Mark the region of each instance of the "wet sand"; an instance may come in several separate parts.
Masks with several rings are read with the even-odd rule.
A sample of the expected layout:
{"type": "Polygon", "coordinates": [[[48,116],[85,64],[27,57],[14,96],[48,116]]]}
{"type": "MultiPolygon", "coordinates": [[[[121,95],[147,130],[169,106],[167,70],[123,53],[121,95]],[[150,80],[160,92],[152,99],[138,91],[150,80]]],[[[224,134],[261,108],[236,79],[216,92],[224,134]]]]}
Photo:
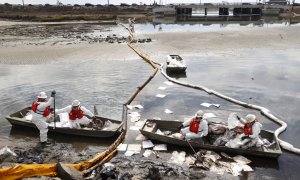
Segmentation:
{"type": "MultiPolygon", "coordinates": [[[[164,59],[167,54],[196,55],[226,56],[239,56],[240,50],[249,49],[254,49],[283,50],[296,47],[300,45],[300,26],[292,26],[290,27],[260,28],[252,28],[240,30],[207,32],[161,32],[153,34],[137,34],[137,38],[150,38],[154,41],[151,43],[137,43],[136,45],[144,52],[150,56],[160,59],[164,59]]],[[[28,64],[45,63],[53,61],[68,60],[86,60],[90,59],[97,60],[108,60],[121,59],[125,60],[139,58],[125,43],[106,43],[108,42],[94,43],[83,42],[77,43],[69,43],[62,41],[63,43],[39,45],[28,45],[20,44],[19,39],[13,39],[17,37],[8,36],[0,38],[0,63],[9,64],[28,64]],[[1,44],[1,40],[5,39],[10,41],[1,44]]],[[[33,39],[30,37],[24,37],[24,41],[29,41],[33,39]]]]}
{"type": "Polygon", "coordinates": [[[238,30],[207,32],[165,32],[154,34],[145,34],[144,36],[151,37],[155,42],[151,44],[143,45],[143,51],[154,55],[158,53],[161,54],[169,54],[194,55],[201,55],[201,54],[217,56],[239,56],[239,51],[246,49],[260,49],[283,50],[287,48],[294,48],[300,45],[300,26],[295,26],[293,27],[263,28],[253,28],[238,30]]]}

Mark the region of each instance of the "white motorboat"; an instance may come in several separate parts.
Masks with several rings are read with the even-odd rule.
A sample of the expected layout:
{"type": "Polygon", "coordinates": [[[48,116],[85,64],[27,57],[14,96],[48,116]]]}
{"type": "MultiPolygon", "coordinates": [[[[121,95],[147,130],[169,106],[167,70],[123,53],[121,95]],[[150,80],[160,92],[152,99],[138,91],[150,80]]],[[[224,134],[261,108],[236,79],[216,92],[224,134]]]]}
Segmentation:
{"type": "Polygon", "coordinates": [[[185,71],[187,67],[185,61],[178,55],[168,55],[167,57],[166,64],[167,62],[166,70],[167,72],[172,73],[181,73],[185,72],[185,71]]]}

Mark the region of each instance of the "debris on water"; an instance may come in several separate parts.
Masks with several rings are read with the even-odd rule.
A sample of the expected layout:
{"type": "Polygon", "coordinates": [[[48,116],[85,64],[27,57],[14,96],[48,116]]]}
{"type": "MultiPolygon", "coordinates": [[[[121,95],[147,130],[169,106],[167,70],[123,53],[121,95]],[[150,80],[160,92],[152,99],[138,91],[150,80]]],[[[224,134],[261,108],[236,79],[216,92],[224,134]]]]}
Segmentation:
{"type": "Polygon", "coordinates": [[[143,153],[144,158],[145,157],[149,157],[152,153],[153,155],[153,151],[148,149],[143,153]]]}
{"type": "Polygon", "coordinates": [[[131,156],[135,154],[139,154],[139,152],[135,151],[129,151],[127,150],[124,155],[127,156],[131,156]]]}
{"type": "Polygon", "coordinates": [[[141,105],[135,105],[134,108],[139,109],[143,109],[143,106],[141,105]]]}
{"type": "Polygon", "coordinates": [[[199,104],[205,107],[215,106],[215,107],[219,108],[220,106],[220,104],[213,104],[204,102],[204,103],[199,104]]]}
{"type": "Polygon", "coordinates": [[[156,97],[163,98],[167,95],[161,94],[157,94],[156,97]]]}
{"type": "Polygon", "coordinates": [[[169,110],[170,109],[165,109],[165,113],[168,114],[173,114],[173,111],[169,110]]]}
{"type": "Polygon", "coordinates": [[[171,163],[180,164],[180,165],[184,163],[186,154],[186,152],[182,151],[181,152],[173,151],[172,153],[172,157],[171,157],[169,162],[171,163]]]}
{"type": "Polygon", "coordinates": [[[167,145],[165,144],[158,144],[160,145],[155,145],[153,148],[153,150],[158,151],[167,151],[167,145]]]}
{"type": "Polygon", "coordinates": [[[140,141],[147,140],[148,138],[141,134],[138,134],[135,140],[140,141]]]}
{"type": "Polygon", "coordinates": [[[167,88],[163,86],[161,86],[157,89],[164,90],[167,88]]]}
{"type": "Polygon", "coordinates": [[[132,151],[137,151],[137,152],[141,151],[141,144],[128,144],[127,149],[127,150],[132,151]]]}
{"type": "Polygon", "coordinates": [[[175,83],[168,81],[163,82],[167,85],[173,85],[175,83]]]}
{"type": "Polygon", "coordinates": [[[131,105],[127,105],[127,107],[129,110],[133,109],[133,106],[131,105]]]}
{"type": "Polygon", "coordinates": [[[135,126],[141,128],[142,128],[143,124],[144,126],[144,121],[139,121],[135,123],[135,126]]]}
{"type": "Polygon", "coordinates": [[[136,122],[140,120],[140,116],[131,116],[130,121],[132,122],[136,122]]]}
{"type": "Polygon", "coordinates": [[[143,149],[151,148],[155,146],[154,145],[151,140],[146,140],[148,141],[143,141],[142,144],[143,149]]]}
{"type": "Polygon", "coordinates": [[[126,151],[127,147],[127,144],[123,144],[121,143],[117,148],[118,151],[126,151]]]}
{"type": "Polygon", "coordinates": [[[131,117],[140,117],[141,115],[140,116],[139,112],[130,112],[127,114],[131,117]]]}
{"type": "Polygon", "coordinates": [[[238,155],[234,157],[233,156],[233,160],[240,164],[248,164],[252,162],[252,161],[243,156],[239,155],[238,155]]]}

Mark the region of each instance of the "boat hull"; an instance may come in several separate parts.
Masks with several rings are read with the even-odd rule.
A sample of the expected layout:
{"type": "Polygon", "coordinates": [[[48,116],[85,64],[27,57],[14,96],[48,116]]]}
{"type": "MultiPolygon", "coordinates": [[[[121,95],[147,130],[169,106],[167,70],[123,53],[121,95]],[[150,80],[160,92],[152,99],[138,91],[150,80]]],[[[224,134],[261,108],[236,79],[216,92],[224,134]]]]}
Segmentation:
{"type": "MultiPolygon", "coordinates": [[[[97,130],[83,129],[79,129],[63,127],[57,127],[55,128],[51,126],[48,126],[49,133],[50,132],[52,132],[64,134],[81,136],[92,137],[111,137],[119,133],[119,131],[122,127],[123,123],[121,121],[100,117],[101,119],[108,120],[119,125],[113,130],[97,130]]],[[[26,113],[30,110],[30,106],[21,110],[5,117],[13,126],[21,126],[38,129],[37,128],[34,123],[23,118],[26,113]]]]}
{"type": "MultiPolygon", "coordinates": [[[[275,141],[274,150],[266,152],[267,151],[254,150],[246,149],[230,148],[223,146],[215,146],[207,144],[203,144],[202,141],[189,141],[191,145],[195,148],[205,149],[214,151],[231,153],[234,154],[246,155],[262,157],[275,158],[279,157],[282,153],[279,145],[274,135],[274,133],[268,131],[262,130],[260,135],[264,138],[275,141]]],[[[189,147],[189,145],[187,141],[178,139],[164,135],[157,134],[155,133],[157,129],[159,129],[163,131],[167,131],[166,130],[175,132],[182,122],[176,121],[156,120],[150,119],[152,120],[147,120],[142,129],[140,129],[140,132],[145,136],[152,140],[161,142],[173,145],[188,147],[189,147]],[[147,130],[146,125],[148,122],[157,124],[156,125],[152,132],[147,130]]]]}

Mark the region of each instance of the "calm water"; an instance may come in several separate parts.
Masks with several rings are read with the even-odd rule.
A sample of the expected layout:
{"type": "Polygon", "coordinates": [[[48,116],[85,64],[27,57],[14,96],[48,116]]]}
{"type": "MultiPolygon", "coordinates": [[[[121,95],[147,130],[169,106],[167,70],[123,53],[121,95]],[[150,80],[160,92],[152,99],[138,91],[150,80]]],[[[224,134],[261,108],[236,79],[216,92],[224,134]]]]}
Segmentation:
{"type": "MultiPolygon", "coordinates": [[[[153,73],[151,67],[139,59],[122,61],[110,60],[97,61],[92,59],[78,62],[67,60],[63,62],[37,65],[0,65],[0,131],[1,137],[12,141],[16,138],[28,136],[33,140],[37,140],[38,136],[29,132],[21,132],[12,128],[4,117],[9,114],[31,104],[37,93],[42,90],[48,93],[55,89],[57,92],[56,107],[62,107],[70,104],[73,99],[78,99],[89,109],[96,105],[100,115],[116,119],[121,119],[122,106],[139,86],[153,73]]],[[[179,78],[179,80],[195,84],[203,85],[237,99],[266,107],[274,114],[288,123],[288,130],[280,137],[300,148],[300,141],[298,133],[300,129],[299,119],[300,115],[299,107],[300,101],[300,83],[299,74],[300,60],[295,57],[295,52],[300,52],[300,47],[283,51],[253,50],[244,50],[239,57],[228,55],[224,57],[210,56],[201,54],[193,56],[183,55],[187,62],[188,66],[186,77],[179,78]]],[[[166,79],[159,74],[154,79],[137,97],[133,103],[143,105],[144,109],[138,111],[142,114],[142,119],[157,117],[164,119],[177,119],[181,120],[185,117],[191,116],[200,108],[208,112],[212,112],[226,120],[230,112],[235,111],[242,115],[252,112],[259,116],[265,129],[275,130],[279,126],[263,117],[257,112],[230,103],[201,91],[175,85],[170,86],[165,84],[166,79]],[[221,104],[221,108],[204,108],[199,105],[204,102],[221,104]],[[156,98],[155,94],[166,94],[166,98],[156,98]],[[164,113],[165,109],[173,110],[173,114],[164,113]],[[158,90],[159,86],[166,86],[166,90],[158,90]]],[[[254,159],[252,166],[256,170],[243,177],[253,179],[297,179],[299,172],[300,157],[284,151],[281,156],[276,160],[254,159]]],[[[61,137],[66,142],[74,145],[79,148],[91,145],[106,146],[110,143],[98,142],[87,139],[80,141],[71,137],[61,137]]],[[[126,139],[126,143],[132,143],[139,131],[129,131],[126,139]]],[[[152,29],[150,24],[136,26],[143,32],[152,29]]],[[[158,55],[152,59],[164,62],[164,56],[158,55]]],[[[182,30],[180,25],[176,25],[176,30],[182,30]]]]}

